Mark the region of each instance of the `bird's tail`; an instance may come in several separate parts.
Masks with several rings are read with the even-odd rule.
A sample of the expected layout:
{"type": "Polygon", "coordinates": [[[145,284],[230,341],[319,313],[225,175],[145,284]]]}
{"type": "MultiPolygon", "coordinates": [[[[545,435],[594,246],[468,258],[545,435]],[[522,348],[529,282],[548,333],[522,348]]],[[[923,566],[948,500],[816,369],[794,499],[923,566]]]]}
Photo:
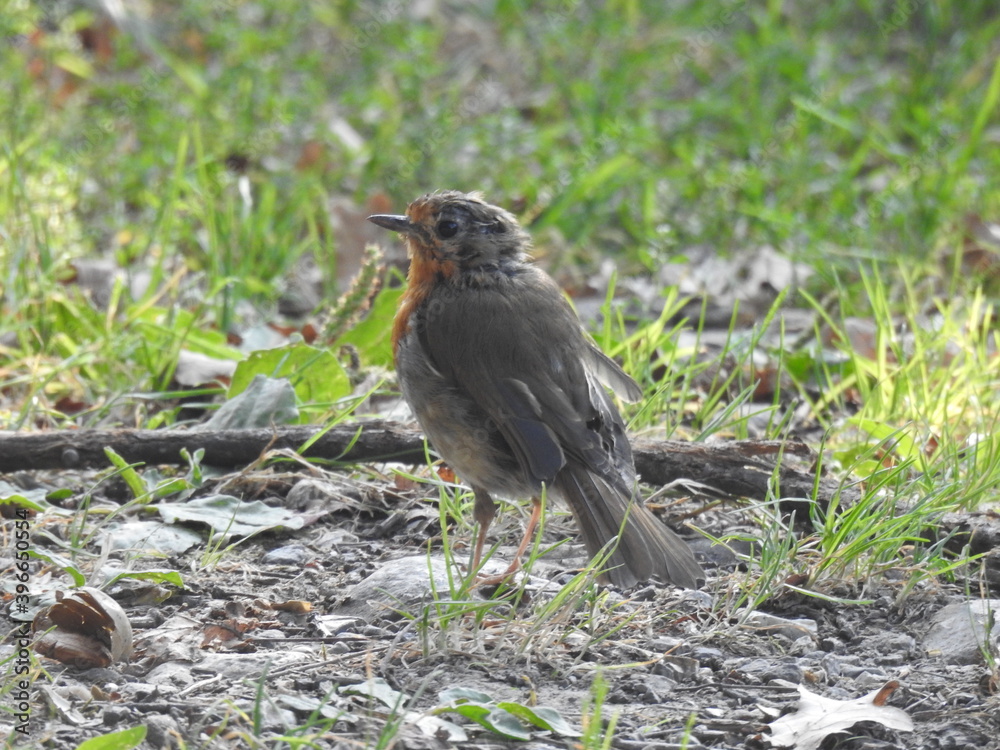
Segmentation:
{"type": "Polygon", "coordinates": [[[612,538],[619,536],[618,542],[610,557],[604,574],[612,583],[623,587],[649,580],[654,576],[684,588],[699,588],[705,580],[704,572],[686,543],[657,519],[643,503],[637,492],[630,495],[617,489],[599,476],[579,465],[569,462],[556,477],[554,489],[567,501],[580,528],[589,555],[594,558],[612,538]]]}

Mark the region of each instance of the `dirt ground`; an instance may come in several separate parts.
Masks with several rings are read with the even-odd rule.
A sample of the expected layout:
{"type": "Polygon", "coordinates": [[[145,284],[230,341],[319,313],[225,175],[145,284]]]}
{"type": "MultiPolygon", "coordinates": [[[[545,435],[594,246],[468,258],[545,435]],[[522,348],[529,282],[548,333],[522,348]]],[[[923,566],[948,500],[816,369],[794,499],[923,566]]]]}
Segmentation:
{"type": "MultiPolygon", "coordinates": [[[[575,569],[584,562],[569,516],[551,512],[542,546],[570,538],[540,559],[514,597],[488,601],[489,588],[454,600],[449,593],[435,488],[374,474],[349,480],[342,475],[270,474],[243,475],[245,493],[294,511],[307,521],[299,530],[261,533],[213,558],[203,542],[166,560],[145,556],[132,567],[178,570],[186,588],[129,579],[108,587],[130,619],[136,647],[130,661],[87,670],[41,658],[45,673],[36,676],[29,738],[20,746],[70,749],[87,738],[143,724],[148,728],[143,747],[498,748],[611,747],[629,749],[767,747],[768,722],[794,709],[798,685],[833,699],[852,700],[898,680],[888,703],[910,714],[915,731],[901,733],[869,720],[824,740],[822,748],[1000,748],[1000,703],[989,687],[986,664],[953,665],[922,647],[933,616],[946,603],[967,600],[960,586],[926,585],[899,601],[901,587],[826,586],[826,599],[787,592],[765,603],[752,618],[738,607],[740,567],[736,557],[701,540],[694,544],[710,575],[701,592],[649,585],[629,592],[573,583],[575,569]],[[508,739],[451,711],[446,690],[458,687],[482,692],[482,700],[556,709],[562,731],[521,725],[526,739],[508,739]],[[429,553],[438,591],[428,592],[429,553]],[[856,604],[835,603],[830,597],[863,601],[856,604]]],[[[508,507],[495,530],[496,558],[506,562],[519,535],[520,516],[508,507]]],[[[740,513],[733,506],[699,517],[697,524],[716,535],[740,513]]],[[[450,528],[450,548],[464,561],[471,529],[450,528]]],[[[58,538],[61,529],[50,523],[44,531],[58,538]]],[[[36,566],[36,582],[46,577],[46,566],[36,566]]],[[[39,549],[52,547],[36,532],[39,549]]],[[[109,554],[112,568],[123,555],[109,554]]]]}

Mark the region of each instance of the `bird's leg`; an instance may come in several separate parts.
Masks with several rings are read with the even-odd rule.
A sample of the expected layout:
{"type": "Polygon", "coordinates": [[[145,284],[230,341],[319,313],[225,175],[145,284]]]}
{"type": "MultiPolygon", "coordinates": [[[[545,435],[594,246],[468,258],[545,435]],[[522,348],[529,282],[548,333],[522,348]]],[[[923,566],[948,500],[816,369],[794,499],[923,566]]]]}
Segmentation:
{"type": "MultiPolygon", "coordinates": [[[[497,575],[477,579],[475,586],[494,586],[505,582],[513,576],[521,567],[521,560],[527,549],[541,516],[542,504],[539,497],[532,497],[532,513],[526,526],[524,535],[512,561],[506,570],[497,575]]],[[[481,540],[477,547],[481,547],[481,540]]]]}
{"type": "Polygon", "coordinates": [[[473,488],[475,497],[473,514],[479,529],[472,562],[471,571],[477,571],[481,563],[483,550],[488,530],[496,514],[496,504],[486,491],[478,488],[473,488]]]}
{"type": "Polygon", "coordinates": [[[514,558],[503,577],[508,577],[517,571],[520,567],[521,560],[527,549],[541,516],[542,508],[541,498],[537,497],[532,497],[532,511],[525,529],[524,535],[515,554],[514,558]]]}

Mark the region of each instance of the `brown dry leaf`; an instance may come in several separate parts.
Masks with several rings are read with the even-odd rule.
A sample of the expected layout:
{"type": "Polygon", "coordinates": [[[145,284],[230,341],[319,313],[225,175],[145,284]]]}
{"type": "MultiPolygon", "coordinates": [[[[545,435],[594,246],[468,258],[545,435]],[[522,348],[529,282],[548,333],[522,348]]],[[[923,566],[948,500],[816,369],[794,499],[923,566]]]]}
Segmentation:
{"type": "Polygon", "coordinates": [[[101,18],[91,25],[78,30],[77,35],[82,47],[93,55],[96,61],[103,64],[109,63],[115,56],[114,40],[117,34],[117,28],[110,18],[101,18]]]}
{"type": "Polygon", "coordinates": [[[766,738],[772,746],[793,747],[797,750],[816,750],[827,736],[844,731],[862,721],[874,721],[897,731],[914,731],[913,720],[902,710],[884,705],[886,699],[898,686],[899,682],[891,681],[861,698],[845,701],[827,698],[811,692],[801,685],[798,686],[800,699],[795,712],[782,717],[770,724],[771,736],[766,738]]]}
{"type": "Polygon", "coordinates": [[[216,643],[226,646],[231,646],[240,643],[244,640],[244,634],[256,628],[259,623],[255,620],[229,619],[223,622],[208,624],[205,628],[200,647],[204,649],[216,643]]]}
{"type": "Polygon", "coordinates": [[[309,170],[324,171],[327,166],[329,161],[326,146],[321,141],[313,140],[309,140],[302,145],[299,158],[295,165],[296,170],[301,171],[309,170]]]}
{"type": "Polygon", "coordinates": [[[318,337],[319,333],[316,327],[311,323],[306,323],[299,331],[303,339],[306,344],[313,344],[318,337]]]}
{"type": "Polygon", "coordinates": [[[417,487],[419,483],[417,481],[410,477],[396,473],[392,476],[394,489],[403,492],[410,491],[417,487]]]}
{"type": "Polygon", "coordinates": [[[208,59],[206,42],[204,34],[194,29],[187,29],[181,35],[180,39],[183,46],[187,48],[198,62],[205,63],[208,59]]]}
{"type": "Polygon", "coordinates": [[[929,457],[932,457],[940,446],[939,438],[935,434],[931,434],[925,443],[924,448],[924,454],[929,457]]]}
{"type": "Polygon", "coordinates": [[[302,614],[312,611],[312,605],[310,602],[301,600],[287,600],[287,601],[271,603],[269,605],[270,609],[277,611],[283,611],[295,614],[302,614]]]}
{"type": "Polygon", "coordinates": [[[117,661],[128,658],[132,652],[132,627],[125,612],[115,600],[100,590],[90,587],[83,587],[63,597],[54,605],[36,615],[33,625],[35,632],[46,631],[34,644],[36,652],[65,663],[84,668],[108,666],[117,661]]]}
{"type": "Polygon", "coordinates": [[[81,401],[71,396],[63,396],[57,400],[53,407],[57,411],[65,415],[70,416],[80,413],[86,409],[90,408],[91,404],[87,402],[81,401]]]}
{"type": "Polygon", "coordinates": [[[458,480],[454,471],[449,466],[441,464],[436,470],[438,475],[443,481],[451,483],[456,483],[458,480]]]}

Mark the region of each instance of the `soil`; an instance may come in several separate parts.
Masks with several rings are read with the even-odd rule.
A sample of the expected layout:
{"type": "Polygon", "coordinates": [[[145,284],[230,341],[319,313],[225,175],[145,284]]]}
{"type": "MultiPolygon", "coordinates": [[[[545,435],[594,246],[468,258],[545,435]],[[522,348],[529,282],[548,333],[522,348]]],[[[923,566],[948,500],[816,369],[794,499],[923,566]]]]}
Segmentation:
{"type": "MultiPolygon", "coordinates": [[[[260,533],[213,557],[204,542],[167,560],[141,556],[131,566],[178,570],[185,587],[125,579],[105,589],[123,606],[135,633],[132,659],[89,670],[39,657],[44,673],[36,673],[27,747],[73,749],[84,739],[143,724],[148,728],[142,748],[310,747],[321,748],[613,748],[634,749],[768,747],[768,723],[797,705],[799,685],[829,698],[852,700],[898,680],[887,703],[908,713],[916,728],[901,733],[869,720],[824,740],[822,748],[1000,748],[1000,702],[987,663],[952,664],[921,645],[935,613],[948,603],[968,600],[964,583],[925,582],[903,597],[904,585],[825,581],[815,597],[786,588],[761,603],[752,619],[740,598],[748,578],[733,553],[700,540],[695,546],[710,576],[703,591],[682,591],[653,584],[625,592],[594,584],[575,586],[574,572],[585,562],[567,514],[549,512],[541,547],[560,544],[536,562],[511,597],[485,586],[452,601],[443,555],[437,487],[374,473],[362,477],[316,471],[310,476],[263,471],[240,475],[239,495],[294,510],[307,524],[298,530],[260,533]],[[524,726],[529,740],[510,740],[455,713],[434,714],[464,730],[466,740],[425,718],[447,704],[440,692],[455,688],[477,689],[494,700],[554,708],[570,730],[562,733],[524,726]],[[395,586],[390,603],[373,603],[362,582],[381,570],[395,586]],[[436,560],[437,595],[427,593],[427,555],[436,560]],[[379,690],[403,702],[393,708],[370,695],[379,690]],[[590,739],[569,735],[590,730],[590,739]]],[[[508,562],[523,518],[508,507],[493,531],[496,561],[508,562]]],[[[700,514],[694,523],[715,536],[741,526],[741,511],[732,506],[700,514]]],[[[473,531],[464,520],[447,528],[450,548],[463,563],[473,531]]],[[[47,522],[32,535],[40,551],[56,551],[45,535],[66,536],[66,527],[47,522]]],[[[43,587],[52,569],[35,562],[34,581],[43,587]]],[[[670,506],[671,517],[697,503],[670,506]]]]}

